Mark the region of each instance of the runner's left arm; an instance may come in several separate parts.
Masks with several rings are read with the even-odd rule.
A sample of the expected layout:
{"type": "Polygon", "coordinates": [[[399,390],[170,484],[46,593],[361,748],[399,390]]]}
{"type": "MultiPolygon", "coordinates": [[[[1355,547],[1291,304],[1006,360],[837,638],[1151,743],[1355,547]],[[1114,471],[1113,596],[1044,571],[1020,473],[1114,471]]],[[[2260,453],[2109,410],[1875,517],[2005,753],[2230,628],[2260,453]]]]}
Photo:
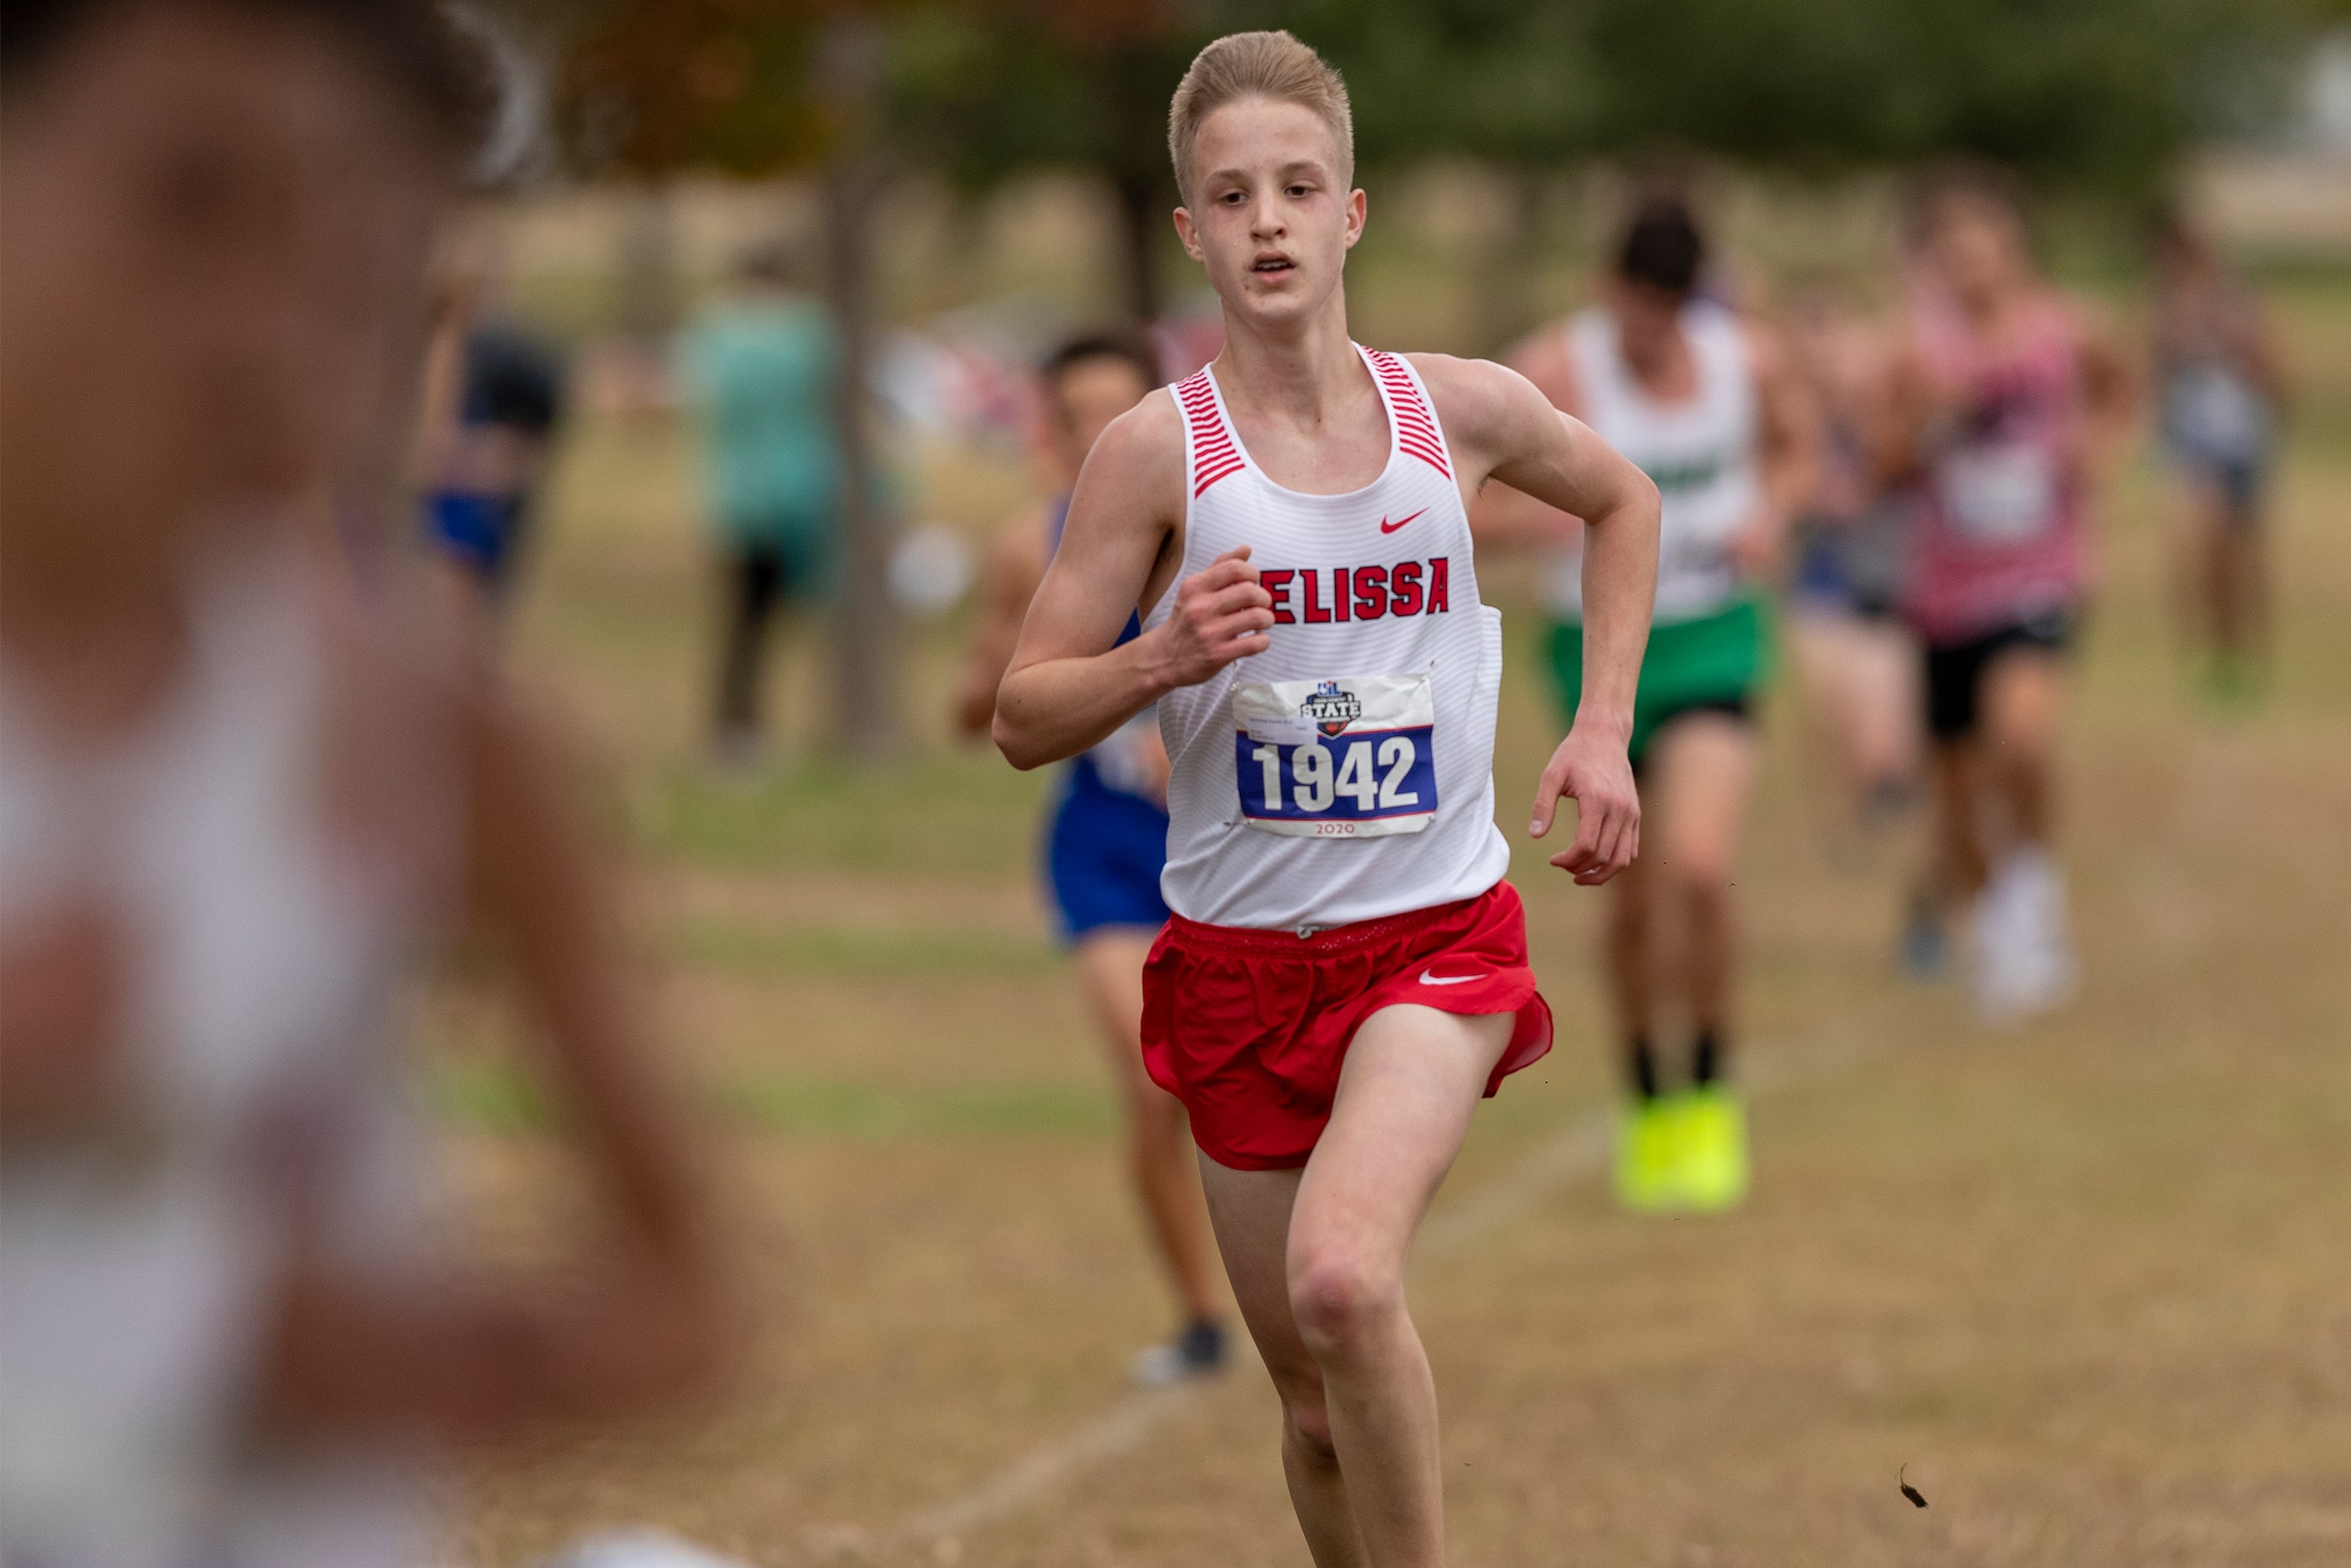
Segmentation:
{"type": "Polygon", "coordinates": [[[1574,842],[1551,859],[1585,886],[1604,883],[1632,862],[1638,851],[1640,808],[1627,758],[1636,685],[1656,596],[1660,511],[1659,493],[1649,478],[1579,421],[1558,411],[1541,391],[1519,372],[1489,362],[1424,354],[1414,358],[1437,405],[1466,484],[1473,493],[1491,478],[1586,523],[1583,567],[1584,661],[1583,690],[1573,725],[1541,777],[1531,820],[1531,836],[1547,835],[1562,795],[1578,802],[1574,842]]]}

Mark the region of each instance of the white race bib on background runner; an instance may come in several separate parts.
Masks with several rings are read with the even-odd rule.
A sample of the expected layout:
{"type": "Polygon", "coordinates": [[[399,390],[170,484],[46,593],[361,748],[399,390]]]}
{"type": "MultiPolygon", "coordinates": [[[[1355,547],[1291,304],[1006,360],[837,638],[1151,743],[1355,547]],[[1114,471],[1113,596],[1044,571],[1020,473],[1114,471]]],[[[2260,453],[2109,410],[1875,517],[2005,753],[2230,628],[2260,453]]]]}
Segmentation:
{"type": "Polygon", "coordinates": [[[1969,447],[1944,459],[1940,485],[1945,509],[1961,536],[1978,544],[1996,546],[2019,545],[2037,538],[2054,522],[2059,498],[2059,480],[2049,454],[2038,445],[2022,443],[2002,443],[1969,447]]]}
{"type": "Polygon", "coordinates": [[[1251,829],[1291,837],[1362,838],[1424,831],[1434,818],[1438,805],[1434,746],[1435,706],[1429,675],[1424,674],[1340,677],[1316,681],[1237,684],[1232,698],[1237,785],[1244,822],[1251,829]]]}

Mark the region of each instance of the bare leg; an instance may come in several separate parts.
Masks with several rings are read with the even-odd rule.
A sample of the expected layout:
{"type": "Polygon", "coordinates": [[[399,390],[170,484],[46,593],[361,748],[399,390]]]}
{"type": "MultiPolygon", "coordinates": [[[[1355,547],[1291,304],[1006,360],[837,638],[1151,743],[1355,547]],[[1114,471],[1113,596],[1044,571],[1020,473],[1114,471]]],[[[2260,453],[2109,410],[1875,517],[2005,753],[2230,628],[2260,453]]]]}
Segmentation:
{"type": "Polygon", "coordinates": [[[1675,720],[1658,733],[1650,748],[1656,842],[1655,872],[1681,923],[1679,978],[1692,1026],[1703,1033],[1728,1034],[1737,943],[1731,884],[1755,764],[1756,741],[1750,726],[1726,716],[1700,713],[1675,720]]]}
{"type": "Polygon", "coordinates": [[[1217,1240],[1239,1309],[1280,1396],[1282,1408],[1281,1461],[1294,1511],[1317,1568],[1360,1568],[1367,1562],[1331,1430],[1322,1370],[1298,1332],[1290,1306],[1287,1250],[1294,1198],[1304,1171],[1241,1171],[1217,1165],[1204,1154],[1198,1158],[1217,1240]]]}
{"type": "MultiPolygon", "coordinates": [[[[2234,538],[2236,583],[2244,655],[2259,669],[2267,671],[2272,654],[2272,582],[2266,542],[2258,514],[2241,517],[2234,538]]],[[[2258,497],[2251,506],[2258,508],[2258,497]]]]}
{"type": "Polygon", "coordinates": [[[1857,803],[1869,781],[1855,753],[1850,629],[1852,618],[1839,612],[1807,607],[1792,612],[1784,625],[1813,747],[1824,764],[1821,771],[1836,779],[1841,805],[1849,808],[1857,803]]]}
{"type": "Polygon", "coordinates": [[[1868,788],[1882,789],[1890,784],[1914,784],[1919,772],[1921,720],[1917,683],[1917,653],[1909,633],[1896,623],[1861,622],[1852,651],[1852,745],[1855,768],[1868,788]]]}
{"type": "Polygon", "coordinates": [[[1244,1312],[1284,1399],[1284,1469],[1317,1568],[1442,1568],[1442,1488],[1435,1393],[1425,1354],[1405,1307],[1403,1275],[1411,1240],[1467,1132],[1471,1113],[1511,1033],[1509,1017],[1461,1018],[1411,1005],[1381,1009],[1359,1030],[1346,1057],[1331,1122],[1303,1174],[1237,1172],[1203,1161],[1211,1210],[1244,1312]],[[1280,1296],[1275,1299],[1272,1247],[1281,1238],[1280,1296]]]}
{"type": "Polygon", "coordinates": [[[1982,737],[1984,781],[2002,812],[2004,831],[2017,842],[2038,845],[2049,843],[2054,829],[2055,800],[2053,756],[2064,693],[2064,668],[2058,656],[2038,648],[2013,648],[1996,657],[1983,674],[1982,737]]]}
{"type": "Polygon", "coordinates": [[[1604,938],[1604,953],[1608,988],[1620,1023],[1628,1039],[1648,1038],[1656,1028],[1656,973],[1651,934],[1656,878],[1646,855],[1638,858],[1614,880],[1608,895],[1604,938]]]}
{"type": "Polygon", "coordinates": [[[2191,658],[2201,653],[2217,635],[2215,569],[2216,505],[2220,499],[2210,485],[2193,475],[2182,475],[2172,497],[2169,587],[2179,645],[2191,658]]]}
{"type": "Polygon", "coordinates": [[[1936,743],[1931,775],[1931,833],[1928,878],[1930,894],[1937,904],[1948,908],[1972,897],[1985,884],[1990,871],[1980,829],[1977,782],[1980,739],[1970,737],[1936,743]]]}
{"type": "Polygon", "coordinates": [[[2246,600],[2241,533],[2225,516],[2215,522],[2209,547],[2212,636],[2215,652],[2224,655],[2243,656],[2247,652],[2246,600]]]}
{"type": "Polygon", "coordinates": [[[1188,1320],[1196,1322],[1217,1314],[1217,1291],[1210,1236],[1186,1114],[1182,1103],[1151,1080],[1141,1058],[1142,968],[1152,941],[1150,935],[1130,930],[1102,930],[1080,942],[1075,955],[1087,998],[1102,1030],[1125,1111],[1130,1173],[1155,1247],[1188,1320]]]}
{"type": "Polygon", "coordinates": [[[2268,653],[2267,585],[2258,517],[2250,504],[2242,507],[2231,506],[2217,522],[2214,546],[2215,641],[2218,650],[2256,667],[2265,664],[2268,653]]]}
{"type": "Polygon", "coordinates": [[[1790,616],[1789,637],[1819,750],[1828,758],[1839,785],[1844,809],[1860,816],[1884,789],[1914,779],[1917,768],[1917,653],[1901,629],[1851,614],[1812,610],[1790,616]]]}

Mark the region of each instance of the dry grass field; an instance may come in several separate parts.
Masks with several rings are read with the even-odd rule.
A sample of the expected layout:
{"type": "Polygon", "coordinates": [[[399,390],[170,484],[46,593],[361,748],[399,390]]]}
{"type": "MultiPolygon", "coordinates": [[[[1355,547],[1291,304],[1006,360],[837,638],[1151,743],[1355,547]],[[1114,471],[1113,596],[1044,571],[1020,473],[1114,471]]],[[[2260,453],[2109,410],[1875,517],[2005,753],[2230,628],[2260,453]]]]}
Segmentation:
{"type": "MultiPolygon", "coordinates": [[[[1609,1040],[1588,952],[1598,905],[1520,843],[1519,868],[1560,1047],[1487,1105],[1435,1217],[1412,1296],[1443,1395],[1455,1561],[1466,1568],[1604,1564],[1612,1568],[2314,1568],[2351,1558],[2351,289],[2307,279],[2283,296],[2311,392],[2280,494],[2281,668],[2273,698],[2251,716],[2220,717],[2190,698],[2165,630],[2151,466],[2107,508],[2105,582],[2082,658],[2066,819],[2085,984],[2062,1016],[2009,1033],[1978,1028],[1954,992],[1909,987],[1889,959],[1906,854],[1826,854],[1792,698],[1778,693],[1741,891],[1751,947],[1747,1022],[1759,1182],[1745,1211],[1717,1221],[1634,1219],[1612,1207],[1596,1162],[1609,1040]],[[1932,1507],[1915,1511],[1896,1490],[1902,1466],[1932,1507]]],[[[758,1345],[716,1408],[659,1427],[486,1464],[469,1481],[453,1562],[519,1565],[599,1525],[655,1521],[756,1563],[1070,1568],[1304,1568],[1274,1460],[1274,1401],[1253,1365],[1189,1395],[1135,1396],[1126,1357],[1169,1325],[1121,1188],[1109,1081],[1031,885],[1032,831],[1045,783],[946,743],[938,712],[960,620],[923,632],[907,671],[914,732],[902,766],[862,772],[802,751],[749,789],[715,782],[697,758],[708,598],[681,433],[659,422],[588,424],[570,445],[517,634],[516,662],[569,713],[633,858],[645,946],[662,970],[664,1021],[727,1176],[737,1253],[767,1311],[758,1345]]],[[[522,1254],[568,1211],[561,1148],[501,1070],[507,1026],[463,985],[427,1011],[448,1154],[486,1248],[522,1254]]],[[[1514,636],[1497,778],[1508,823],[1555,738],[1521,576],[1489,572],[1514,636]]],[[[1006,474],[948,475],[962,516],[984,517],[1014,492],[1006,474]]],[[[810,732],[814,676],[796,671],[778,697],[794,734],[810,732]]]]}

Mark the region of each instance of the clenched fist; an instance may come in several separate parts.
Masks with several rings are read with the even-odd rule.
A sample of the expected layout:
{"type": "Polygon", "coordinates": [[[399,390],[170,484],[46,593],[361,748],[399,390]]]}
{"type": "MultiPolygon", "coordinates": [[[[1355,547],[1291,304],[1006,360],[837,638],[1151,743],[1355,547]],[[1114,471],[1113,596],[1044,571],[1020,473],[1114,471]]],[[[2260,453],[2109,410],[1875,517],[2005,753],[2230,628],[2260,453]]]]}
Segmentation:
{"type": "Polygon", "coordinates": [[[1274,622],[1270,595],[1260,585],[1259,570],[1249,562],[1250,548],[1242,545],[1219,556],[1205,569],[1179,584],[1172,611],[1158,632],[1164,643],[1162,653],[1175,686],[1199,685],[1236,660],[1267,651],[1270,644],[1268,631],[1274,622]]]}

